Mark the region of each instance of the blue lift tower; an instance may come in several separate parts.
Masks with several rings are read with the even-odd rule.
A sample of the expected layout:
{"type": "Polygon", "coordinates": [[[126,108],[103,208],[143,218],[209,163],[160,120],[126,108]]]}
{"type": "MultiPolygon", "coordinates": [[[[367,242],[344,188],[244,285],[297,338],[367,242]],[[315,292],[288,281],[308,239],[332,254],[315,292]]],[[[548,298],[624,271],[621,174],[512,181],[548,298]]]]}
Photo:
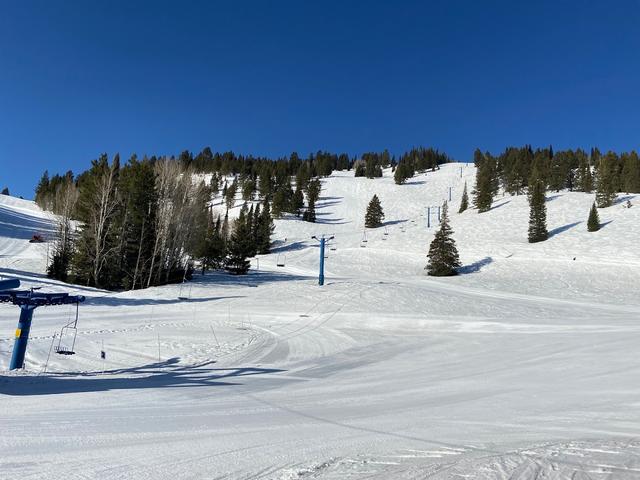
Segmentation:
{"type": "Polygon", "coordinates": [[[320,253],[319,276],[319,285],[322,286],[324,285],[324,270],[325,248],[326,242],[334,239],[334,236],[326,237],[323,234],[320,238],[313,236],[310,238],[317,240],[320,244],[320,253]]]}
{"type": "Polygon", "coordinates": [[[23,367],[32,319],[34,310],[40,306],[47,306],[71,304],[77,305],[85,300],[85,296],[73,296],[66,293],[41,293],[33,290],[14,290],[20,286],[20,281],[16,279],[9,279],[7,280],[0,280],[0,303],[11,303],[14,305],[20,306],[21,310],[18,325],[15,334],[15,341],[10,366],[10,370],[18,369],[23,367]]]}

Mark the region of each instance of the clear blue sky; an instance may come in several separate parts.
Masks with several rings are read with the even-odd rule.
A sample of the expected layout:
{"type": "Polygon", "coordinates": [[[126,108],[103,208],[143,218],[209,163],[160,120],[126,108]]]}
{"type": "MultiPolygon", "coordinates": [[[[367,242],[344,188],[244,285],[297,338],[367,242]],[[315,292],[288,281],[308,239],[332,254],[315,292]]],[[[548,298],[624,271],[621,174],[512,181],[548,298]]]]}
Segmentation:
{"type": "Polygon", "coordinates": [[[549,145],[559,148],[598,146],[602,149],[628,150],[640,148],[640,1],[597,1],[306,1],[63,1],[0,0],[0,185],[29,198],[42,171],[82,170],[100,154],[177,154],[185,148],[196,152],[208,145],[214,149],[277,156],[296,151],[303,155],[319,149],[351,153],[388,148],[396,154],[416,145],[436,146],[459,160],[470,160],[475,147],[496,152],[508,145],[549,145]]]}

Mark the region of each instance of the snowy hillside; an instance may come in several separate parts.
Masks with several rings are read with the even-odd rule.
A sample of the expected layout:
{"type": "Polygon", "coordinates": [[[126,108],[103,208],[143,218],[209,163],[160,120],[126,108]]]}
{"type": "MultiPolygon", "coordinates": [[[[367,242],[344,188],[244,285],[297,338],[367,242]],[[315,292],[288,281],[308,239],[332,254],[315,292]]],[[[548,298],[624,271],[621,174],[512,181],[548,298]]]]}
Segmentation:
{"type": "MultiPolygon", "coordinates": [[[[72,285],[66,289],[89,297],[81,308],[75,356],[50,356],[46,375],[42,372],[56,333],[74,314],[68,307],[39,308],[35,313],[25,372],[7,372],[19,309],[0,304],[0,478],[149,478],[158,479],[215,478],[247,479],[346,478],[610,479],[640,477],[640,385],[638,276],[640,272],[640,197],[620,195],[617,205],[599,211],[603,229],[589,234],[585,223],[594,196],[564,191],[547,195],[549,241],[527,244],[528,206],[526,196],[497,198],[491,211],[456,214],[465,180],[471,192],[475,171],[472,165],[448,164],[439,171],[416,176],[405,185],[396,186],[389,170],[382,179],[353,178],[353,172],[338,172],[324,180],[315,225],[292,217],[276,220],[273,253],[252,260],[252,272],[244,278],[210,273],[185,285],[114,294],[72,285]],[[451,220],[464,268],[457,278],[425,277],[426,251],[436,229],[438,207],[452,186],[451,220]],[[379,196],[386,215],[384,228],[363,231],[364,211],[374,193],[379,196]],[[335,235],[334,249],[327,249],[325,287],[317,286],[319,247],[311,235],[335,235]],[[432,207],[431,228],[427,228],[427,205],[432,207]],[[622,208],[628,198],[635,206],[622,208]]],[[[47,245],[27,243],[34,233],[52,234],[55,229],[49,217],[30,202],[0,196],[0,276],[19,276],[26,284],[60,291],[66,287],[43,277],[47,245]]]]}

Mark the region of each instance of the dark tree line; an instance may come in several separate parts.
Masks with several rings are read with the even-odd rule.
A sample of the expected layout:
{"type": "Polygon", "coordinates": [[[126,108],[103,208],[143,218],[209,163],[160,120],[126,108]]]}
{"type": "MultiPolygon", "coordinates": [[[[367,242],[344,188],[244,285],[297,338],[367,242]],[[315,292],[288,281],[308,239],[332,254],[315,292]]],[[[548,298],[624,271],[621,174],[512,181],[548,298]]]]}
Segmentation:
{"type": "Polygon", "coordinates": [[[490,209],[493,199],[501,189],[506,193],[513,195],[527,194],[531,186],[531,180],[534,170],[536,182],[541,181],[544,191],[558,191],[562,189],[590,193],[595,191],[597,206],[601,208],[612,205],[618,192],[640,193],[640,158],[635,151],[621,153],[609,152],[603,155],[596,147],[588,153],[580,149],[555,152],[551,147],[533,150],[529,145],[521,148],[510,147],[498,156],[476,150],[474,157],[474,163],[477,168],[474,196],[474,203],[480,213],[490,209]]]}
{"type": "Polygon", "coordinates": [[[452,161],[447,155],[432,148],[427,148],[419,147],[411,150],[400,157],[394,171],[394,179],[396,184],[403,184],[408,179],[414,176],[417,172],[421,173],[429,170],[434,171],[439,169],[439,165],[452,161]]]}
{"type": "Polygon", "coordinates": [[[36,198],[39,205],[58,214],[59,226],[52,257],[47,268],[50,277],[108,289],[135,289],[181,281],[190,275],[196,259],[203,268],[225,268],[234,273],[246,273],[245,265],[248,257],[268,252],[273,225],[269,198],[251,208],[245,203],[240,212],[240,217],[230,224],[227,216],[213,220],[211,205],[215,181],[207,185],[191,166],[175,159],[150,157],[140,160],[134,155],[122,166],[118,154],[110,162],[106,155],[101,155],[88,170],[74,178],[72,172],[50,178],[46,171],[36,189],[36,198]]]}

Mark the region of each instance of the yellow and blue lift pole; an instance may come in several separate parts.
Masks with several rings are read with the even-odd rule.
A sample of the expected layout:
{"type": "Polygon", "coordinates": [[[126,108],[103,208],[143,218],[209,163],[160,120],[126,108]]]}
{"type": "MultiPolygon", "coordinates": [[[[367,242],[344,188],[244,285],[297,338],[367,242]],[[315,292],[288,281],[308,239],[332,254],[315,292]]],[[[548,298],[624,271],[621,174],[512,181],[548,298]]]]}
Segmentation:
{"type": "Polygon", "coordinates": [[[18,279],[0,280],[0,303],[11,303],[21,308],[19,320],[15,335],[15,339],[10,366],[10,370],[20,369],[24,366],[24,362],[34,310],[40,306],[46,306],[70,304],[78,304],[86,299],[84,296],[71,296],[67,293],[40,293],[34,292],[34,289],[19,291],[21,290],[13,290],[21,285],[18,279]]]}

